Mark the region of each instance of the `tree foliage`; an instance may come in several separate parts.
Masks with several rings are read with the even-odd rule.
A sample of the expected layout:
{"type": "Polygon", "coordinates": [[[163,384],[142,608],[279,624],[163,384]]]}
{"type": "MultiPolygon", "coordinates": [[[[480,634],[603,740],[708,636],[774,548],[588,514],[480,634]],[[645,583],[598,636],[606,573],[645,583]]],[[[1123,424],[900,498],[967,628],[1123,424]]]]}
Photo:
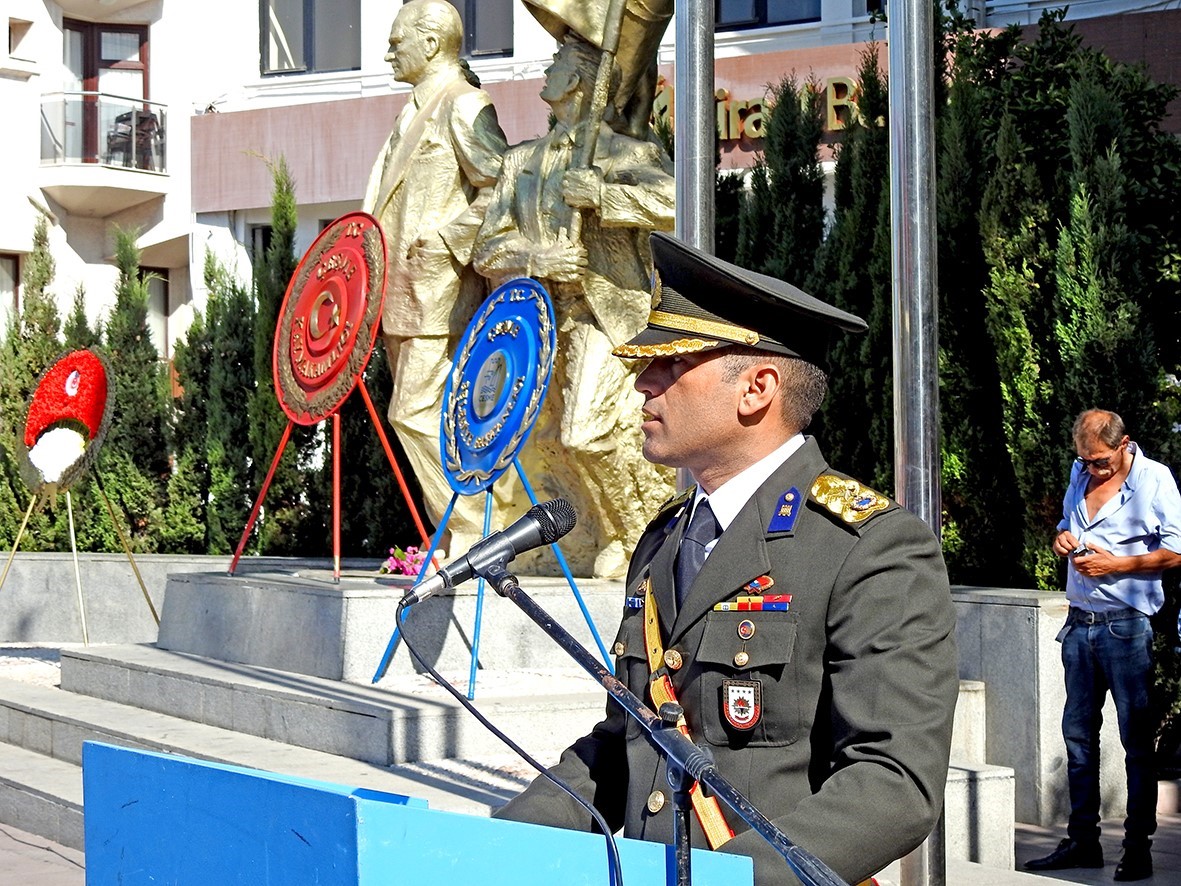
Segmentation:
{"type": "MultiPolygon", "coordinates": [[[[260,493],[289,422],[277,401],[272,374],[273,341],[286,289],[297,266],[295,239],[298,218],[294,181],[284,157],[267,162],[272,174],[271,241],[262,254],[254,256],[254,284],[255,316],[253,328],[254,389],[249,401],[249,432],[254,491],[252,498],[260,493]]],[[[256,543],[258,552],[273,554],[293,554],[306,552],[305,542],[310,540],[300,530],[306,520],[318,519],[318,510],[306,506],[303,462],[311,452],[311,433],[300,427],[283,450],[265,497],[265,508],[256,526],[256,543]]]]}
{"type": "Polygon", "coordinates": [[[847,126],[836,154],[833,220],[818,260],[815,293],[840,308],[865,318],[871,327],[865,336],[839,336],[829,352],[830,392],[814,430],[823,439],[831,462],[881,488],[892,489],[892,402],[889,209],[888,204],[888,84],[880,64],[878,46],[870,43],[862,55],[858,73],[857,113],[847,126]]]}
{"type": "Polygon", "coordinates": [[[749,193],[741,208],[736,262],[744,267],[810,288],[816,255],[824,235],[823,175],[818,152],[824,121],[823,89],[814,78],[801,83],[793,76],[787,76],[772,89],[766,123],[764,150],[750,172],[749,193]]]}

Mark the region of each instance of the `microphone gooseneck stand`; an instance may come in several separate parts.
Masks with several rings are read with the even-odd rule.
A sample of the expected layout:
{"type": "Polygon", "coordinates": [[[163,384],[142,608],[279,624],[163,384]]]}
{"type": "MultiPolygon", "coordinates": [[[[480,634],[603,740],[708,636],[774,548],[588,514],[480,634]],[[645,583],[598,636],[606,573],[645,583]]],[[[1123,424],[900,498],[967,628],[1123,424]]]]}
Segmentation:
{"type": "Polygon", "coordinates": [[[589,673],[596,678],[616,702],[644,728],[653,744],[665,755],[669,780],[675,799],[674,836],[678,886],[688,886],[690,861],[688,791],[695,780],[732,810],[775,849],[805,886],[849,886],[818,858],[793,842],[720,775],[710,755],[698,747],[675,727],[680,712],[678,704],[664,704],[659,717],[522,590],[516,578],[501,565],[493,564],[482,570],[484,578],[491,583],[499,595],[509,599],[540,627],[589,673]]]}

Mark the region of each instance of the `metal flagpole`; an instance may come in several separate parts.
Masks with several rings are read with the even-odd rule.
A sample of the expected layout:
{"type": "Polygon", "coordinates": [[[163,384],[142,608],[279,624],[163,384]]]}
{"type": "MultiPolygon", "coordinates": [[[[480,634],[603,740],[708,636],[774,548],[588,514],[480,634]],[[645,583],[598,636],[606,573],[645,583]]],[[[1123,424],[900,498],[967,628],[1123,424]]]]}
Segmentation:
{"type": "MultiPolygon", "coordinates": [[[[890,145],[890,190],[892,233],[893,350],[895,466],[895,494],[898,502],[920,517],[939,535],[941,510],[937,352],[938,345],[934,111],[934,26],[931,0],[897,0],[889,6],[888,35],[890,145]]],[[[902,861],[903,886],[942,886],[946,883],[944,822],[942,816],[928,839],[902,861]]]]}
{"type": "Polygon", "coordinates": [[[714,50],[715,0],[678,0],[675,7],[675,39],[676,43],[674,110],[676,204],[676,235],[689,244],[711,254],[714,250],[715,203],[714,198],[715,156],[714,50]]]}
{"type": "MultiPolygon", "coordinates": [[[[674,122],[676,222],[675,233],[680,239],[709,254],[714,254],[715,202],[715,159],[714,46],[715,12],[714,0],[677,0],[675,5],[674,122]]],[[[677,469],[677,486],[684,489],[693,481],[686,469],[677,469]]]]}

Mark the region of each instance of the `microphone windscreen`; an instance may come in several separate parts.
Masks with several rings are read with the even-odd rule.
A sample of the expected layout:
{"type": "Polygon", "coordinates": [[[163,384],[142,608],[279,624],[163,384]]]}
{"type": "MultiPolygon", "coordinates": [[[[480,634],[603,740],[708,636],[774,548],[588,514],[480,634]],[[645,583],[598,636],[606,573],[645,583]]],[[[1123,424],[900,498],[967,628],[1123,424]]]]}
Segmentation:
{"type": "Polygon", "coordinates": [[[574,507],[565,499],[559,498],[534,506],[528,513],[536,519],[539,525],[542,537],[542,544],[551,544],[565,535],[576,525],[577,516],[574,507]]]}

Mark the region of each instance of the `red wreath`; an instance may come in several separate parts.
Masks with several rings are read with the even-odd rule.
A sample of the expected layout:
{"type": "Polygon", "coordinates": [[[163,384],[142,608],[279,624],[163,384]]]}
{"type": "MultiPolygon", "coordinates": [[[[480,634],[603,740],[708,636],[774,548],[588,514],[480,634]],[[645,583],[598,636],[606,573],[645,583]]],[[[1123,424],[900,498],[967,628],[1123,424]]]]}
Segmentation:
{"type": "Polygon", "coordinates": [[[93,350],[86,349],[69,352],[61,356],[43,373],[29,403],[25,428],[22,466],[26,481],[35,493],[45,485],[40,472],[28,459],[28,453],[46,431],[58,426],[68,426],[85,433],[88,443],[85,453],[63,472],[60,481],[53,485],[60,489],[67,489],[95,459],[100,441],[105,435],[113,405],[113,398],[109,395],[110,379],[104,361],[93,350]]]}

